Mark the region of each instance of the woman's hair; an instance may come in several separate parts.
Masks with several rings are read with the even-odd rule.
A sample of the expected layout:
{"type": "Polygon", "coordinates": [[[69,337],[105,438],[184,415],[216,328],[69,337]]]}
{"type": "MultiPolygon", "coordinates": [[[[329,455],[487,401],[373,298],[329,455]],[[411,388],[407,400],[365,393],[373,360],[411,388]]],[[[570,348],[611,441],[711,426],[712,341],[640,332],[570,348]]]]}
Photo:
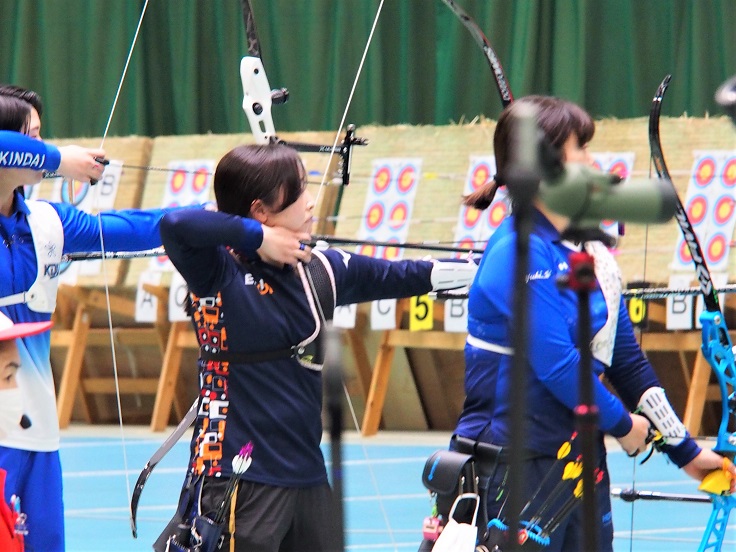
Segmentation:
{"type": "Polygon", "coordinates": [[[43,113],[43,103],[40,96],[37,92],[12,84],[0,84],[0,96],[9,96],[18,98],[30,104],[37,112],[40,117],[43,113]]]}
{"type": "Polygon", "coordinates": [[[487,208],[491,203],[499,186],[504,185],[503,178],[513,160],[512,137],[520,106],[530,105],[535,107],[537,124],[553,149],[559,153],[571,134],[577,137],[580,146],[587,144],[594,135],[595,125],[591,117],[583,108],[569,101],[549,96],[528,96],[517,100],[508,106],[500,115],[494,134],[494,150],[496,165],[496,177],[464,199],[464,204],[482,210],[487,208]]]}
{"type": "Polygon", "coordinates": [[[303,193],[306,181],[304,166],[296,150],[284,145],[271,144],[267,145],[241,145],[228,152],[218,163],[214,176],[214,188],[217,205],[220,211],[245,217],[250,217],[251,206],[255,200],[260,200],[267,206],[277,212],[281,211],[296,201],[303,193]]]}
{"type": "Polygon", "coordinates": [[[27,133],[30,122],[31,108],[30,104],[16,97],[0,95],[0,130],[20,132],[27,133]]]}

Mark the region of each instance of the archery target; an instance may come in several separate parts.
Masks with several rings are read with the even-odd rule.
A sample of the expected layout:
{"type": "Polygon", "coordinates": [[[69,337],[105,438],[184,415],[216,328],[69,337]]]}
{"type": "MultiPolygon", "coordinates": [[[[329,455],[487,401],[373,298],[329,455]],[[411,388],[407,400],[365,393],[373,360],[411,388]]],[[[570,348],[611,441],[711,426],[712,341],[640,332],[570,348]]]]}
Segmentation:
{"type": "MultiPolygon", "coordinates": [[[[416,193],[421,175],[421,159],[411,158],[388,158],[374,160],[372,174],[357,239],[371,241],[400,243],[406,241],[416,193]]],[[[378,258],[399,259],[403,254],[402,249],[397,247],[376,246],[368,244],[357,246],[356,252],[378,258]]]]}
{"type": "Polygon", "coordinates": [[[701,194],[696,194],[688,202],[686,210],[689,219],[692,225],[696,226],[703,222],[703,221],[707,215],[708,205],[708,201],[706,197],[701,194]]]}
{"type": "Polygon", "coordinates": [[[88,195],[90,188],[90,184],[75,180],[71,180],[64,178],[61,183],[60,192],[61,202],[78,208],[84,201],[88,195]]]}
{"type": "MultiPolygon", "coordinates": [[[[730,250],[730,239],[733,234],[735,220],[734,215],[735,210],[733,194],[733,188],[736,183],[736,158],[733,151],[714,151],[695,151],[693,163],[684,206],[685,210],[698,238],[707,265],[712,272],[727,270],[730,250]]],[[[679,237],[675,249],[673,264],[673,271],[694,271],[692,257],[683,237],[679,237]]]]}
{"type": "Polygon", "coordinates": [[[382,202],[377,201],[368,208],[366,215],[366,226],[369,231],[373,231],[380,227],[384,222],[384,218],[385,208],[382,202]]]}
{"type": "MultiPolygon", "coordinates": [[[[453,240],[460,247],[475,250],[483,250],[488,239],[507,215],[509,206],[505,188],[498,189],[493,201],[487,210],[482,211],[460,204],[453,240]]],[[[469,195],[482,187],[494,177],[496,169],[495,157],[487,155],[470,155],[463,191],[463,196],[469,195]]],[[[455,257],[460,258],[464,255],[456,252],[455,257]]]]}
{"type": "Polygon", "coordinates": [[[706,156],[697,162],[693,172],[694,174],[694,182],[699,186],[706,186],[712,182],[715,176],[716,164],[714,157],[706,156]]]}
{"type": "Polygon", "coordinates": [[[732,157],[726,161],[722,173],[722,177],[723,185],[728,188],[732,188],[736,183],[736,157],[732,157]]]}
{"type": "MultiPolygon", "coordinates": [[[[168,177],[161,206],[167,208],[202,204],[209,201],[211,181],[217,163],[213,160],[203,160],[175,160],[168,163],[168,177]]],[[[171,271],[175,269],[166,256],[161,256],[150,259],[147,270],[160,271],[171,271]]]]}

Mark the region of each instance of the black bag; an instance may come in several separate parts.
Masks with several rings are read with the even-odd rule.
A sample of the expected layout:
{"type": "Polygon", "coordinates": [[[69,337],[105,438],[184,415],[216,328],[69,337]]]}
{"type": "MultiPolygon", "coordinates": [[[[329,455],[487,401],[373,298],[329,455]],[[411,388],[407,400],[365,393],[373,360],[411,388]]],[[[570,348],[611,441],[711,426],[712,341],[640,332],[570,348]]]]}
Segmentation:
{"type": "Polygon", "coordinates": [[[153,548],[154,552],[214,552],[218,547],[221,541],[224,526],[216,523],[208,517],[197,514],[197,499],[201,492],[202,476],[194,476],[190,470],[187,476],[180,495],[177,511],[154,543],[153,548]]]}
{"type": "MultiPolygon", "coordinates": [[[[425,464],[422,476],[422,481],[425,487],[436,495],[437,507],[438,514],[447,520],[454,501],[460,495],[466,493],[478,493],[478,482],[475,467],[475,461],[471,455],[448,450],[438,450],[429,457],[425,464]]],[[[456,509],[455,519],[461,522],[471,522],[473,511],[472,504],[463,504],[456,509]]]]}

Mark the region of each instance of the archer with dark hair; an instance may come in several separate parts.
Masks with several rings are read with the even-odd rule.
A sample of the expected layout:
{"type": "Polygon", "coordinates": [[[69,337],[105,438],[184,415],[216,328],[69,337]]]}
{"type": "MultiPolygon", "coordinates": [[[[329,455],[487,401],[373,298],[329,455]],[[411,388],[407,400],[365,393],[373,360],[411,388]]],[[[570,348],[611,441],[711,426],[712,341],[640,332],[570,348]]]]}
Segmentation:
{"type": "MultiPolygon", "coordinates": [[[[218,211],[178,212],[165,215],[160,231],[168,256],[189,285],[194,309],[192,318],[200,348],[199,371],[200,401],[192,445],[192,461],[179,508],[216,520],[225,536],[219,550],[274,552],[342,551],[326,469],[320,446],[322,434],[322,377],[323,355],[318,339],[337,306],[381,299],[421,295],[433,289],[466,286],[476,271],[472,263],[417,260],[391,261],[364,256],[337,249],[313,250],[310,246],[314,201],[306,186],[306,172],[298,153],[285,145],[240,146],[227,153],[219,162],[213,179],[218,211]],[[252,443],[252,463],[245,473],[235,476],[237,487],[230,503],[227,489],[233,474],[231,461],[245,443],[252,443]],[[227,504],[224,520],[215,515],[227,504]],[[440,273],[448,275],[440,285],[440,273]]],[[[192,521],[191,512],[182,519],[174,519],[157,543],[161,548],[177,535],[167,532],[192,521]]]]}
{"type": "MultiPolygon", "coordinates": [[[[702,450],[691,438],[667,400],[655,372],[639,346],[621,294],[621,274],[612,255],[600,241],[586,242],[586,251],[593,256],[598,287],[590,294],[592,342],[579,344],[577,295],[574,290],[558,287],[558,280],[569,273],[568,257],[582,246],[563,240],[561,235],[571,221],[551,211],[536,197],[532,209],[533,225],[529,242],[529,267],[525,282],[528,299],[528,366],[524,444],[525,463],[524,500],[529,502],[522,513],[532,517],[562,479],[565,462],[556,462],[561,445],[570,439],[576,427],[574,410],[578,403],[580,348],[590,347],[593,357],[591,383],[599,414],[598,471],[601,481],[596,487],[600,551],[612,550],[613,531],[604,435],[613,435],[630,455],[645,450],[651,424],[665,437],[660,447],[676,465],[698,480],[723,466],[723,458],[710,450],[702,450]],[[659,404],[658,417],[652,416],[648,405],[659,404]],[[603,376],[614,387],[618,397],[600,380],[603,376]]],[[[499,226],[488,242],[469,295],[467,342],[465,348],[465,402],[454,434],[458,436],[506,448],[511,442],[510,405],[513,358],[512,337],[514,330],[513,304],[516,282],[512,272],[516,262],[516,234],[513,214],[499,226]]],[[[504,181],[516,152],[512,134],[521,109],[533,107],[538,127],[564,163],[593,163],[586,148],[594,133],[594,121],[580,106],[554,97],[532,96],[515,101],[501,113],[493,136],[498,175],[465,202],[481,210],[489,206],[499,186],[510,184],[504,181]]],[[[579,550],[584,546],[580,538],[581,513],[579,508],[560,521],[551,535],[550,551],[579,550]]],[[[508,467],[502,459],[488,490],[488,513],[491,518],[498,516],[505,498],[505,479],[508,467]]],[[[573,487],[546,505],[545,515],[536,521],[542,527],[572,494],[573,487]]],[[[581,454],[577,439],[566,457],[571,463],[581,454]]]]}

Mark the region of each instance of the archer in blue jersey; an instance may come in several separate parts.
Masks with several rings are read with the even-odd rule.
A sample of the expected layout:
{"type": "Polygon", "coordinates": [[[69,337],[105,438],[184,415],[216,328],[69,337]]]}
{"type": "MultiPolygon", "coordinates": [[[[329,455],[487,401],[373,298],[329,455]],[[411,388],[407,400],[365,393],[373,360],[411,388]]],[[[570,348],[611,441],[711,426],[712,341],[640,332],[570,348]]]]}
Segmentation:
{"type": "MultiPolygon", "coordinates": [[[[43,164],[0,169],[0,309],[15,323],[49,322],[55,306],[61,256],[68,253],[101,251],[100,223],[106,251],[145,250],[161,245],[158,226],[164,210],[133,210],[101,213],[99,217],[82,212],[70,205],[26,200],[18,188],[39,181],[42,169],[54,170],[54,163],[49,163],[55,149],[37,140],[25,140],[16,134],[4,132],[0,134],[0,146],[9,151],[22,152],[24,146],[31,155],[47,155],[43,164]]],[[[64,531],[58,423],[54,382],[50,362],[50,332],[46,332],[17,339],[22,366],[17,375],[18,386],[23,396],[23,409],[31,425],[25,429],[18,427],[0,439],[0,467],[8,472],[5,490],[7,501],[13,494],[20,496],[28,521],[27,550],[54,552],[64,550],[64,531]]],[[[0,130],[27,130],[31,107],[22,100],[0,95],[0,130]]],[[[103,150],[87,150],[74,146],[72,166],[79,170],[80,179],[101,178],[102,169],[94,158],[103,150]]],[[[21,155],[8,155],[9,161],[26,159],[21,155]]]]}
{"type": "MultiPolygon", "coordinates": [[[[599,413],[598,459],[602,481],[596,486],[600,550],[612,550],[613,531],[603,435],[616,437],[628,453],[644,451],[651,421],[638,414],[631,414],[650,390],[662,391],[656,374],[637,343],[621,294],[621,275],[611,253],[599,242],[589,242],[586,247],[595,260],[595,273],[599,286],[590,296],[592,343],[579,344],[577,292],[558,287],[558,278],[569,273],[568,256],[581,246],[563,241],[560,235],[570,221],[548,210],[539,200],[535,200],[529,248],[529,265],[524,284],[528,290],[528,372],[524,443],[527,456],[524,500],[529,500],[538,489],[537,497],[528,510],[530,516],[558,482],[562,472],[548,479],[542,489],[538,488],[554,464],[559,448],[575,431],[574,408],[578,405],[579,347],[590,347],[594,358],[591,380],[599,413]],[[604,376],[616,394],[601,381],[604,376]]],[[[469,295],[468,340],[465,349],[466,370],[465,379],[466,399],[455,433],[460,436],[507,447],[516,428],[510,426],[513,313],[514,281],[512,268],[516,262],[516,235],[513,216],[502,223],[488,243],[469,295]]],[[[586,148],[594,133],[594,124],[589,115],[576,105],[553,98],[532,96],[512,103],[502,114],[495,131],[494,144],[498,174],[495,180],[467,199],[468,204],[480,209],[487,208],[511,163],[510,129],[516,111],[525,105],[534,105],[538,125],[565,162],[591,163],[586,148]]],[[[676,465],[698,480],[722,466],[722,458],[710,450],[701,450],[689,436],[665,398],[665,407],[681,431],[670,436],[662,448],[676,465]]],[[[579,550],[581,514],[579,507],[552,533],[549,550],[579,550]]],[[[498,515],[502,505],[505,469],[500,469],[489,487],[488,506],[490,518],[498,515]]],[[[578,438],[569,457],[574,460],[579,453],[578,438]]],[[[558,510],[565,497],[554,502],[548,513],[558,510]]]]}

